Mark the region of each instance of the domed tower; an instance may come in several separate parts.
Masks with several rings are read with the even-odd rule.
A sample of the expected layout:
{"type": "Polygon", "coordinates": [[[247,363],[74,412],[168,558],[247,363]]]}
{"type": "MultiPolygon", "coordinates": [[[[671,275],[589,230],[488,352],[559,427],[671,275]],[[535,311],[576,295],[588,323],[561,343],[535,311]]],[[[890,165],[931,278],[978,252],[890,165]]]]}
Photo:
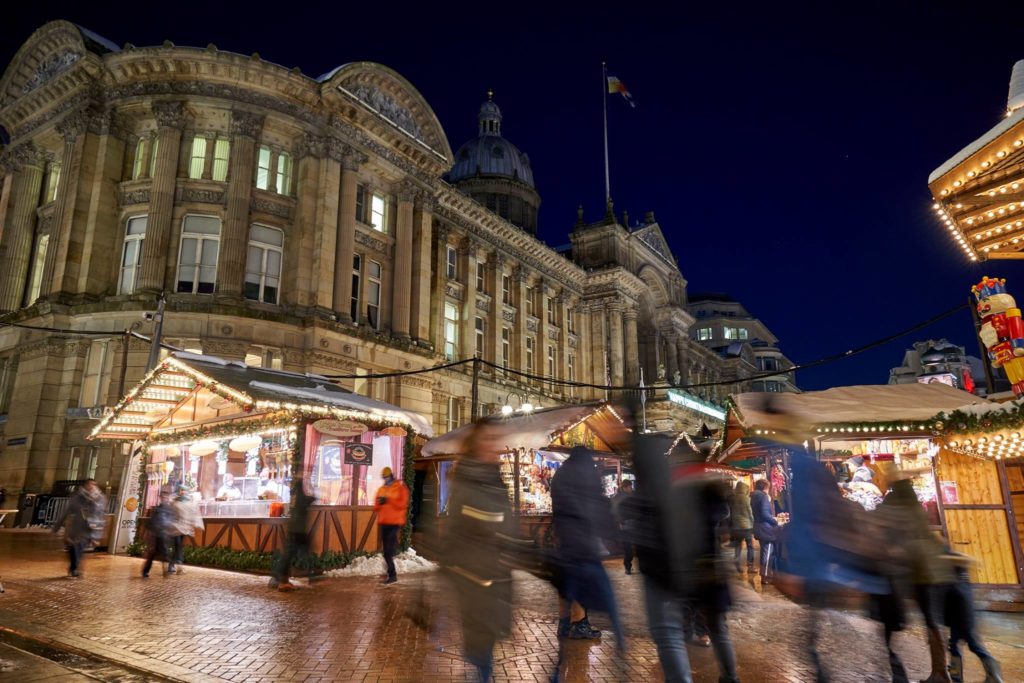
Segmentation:
{"type": "Polygon", "coordinates": [[[536,190],[529,158],[501,135],[502,115],[499,108],[493,101],[493,92],[489,91],[488,98],[481,107],[478,117],[478,137],[465,143],[457,152],[454,165],[445,178],[457,189],[485,206],[490,210],[531,234],[536,234],[540,197],[536,190]]]}

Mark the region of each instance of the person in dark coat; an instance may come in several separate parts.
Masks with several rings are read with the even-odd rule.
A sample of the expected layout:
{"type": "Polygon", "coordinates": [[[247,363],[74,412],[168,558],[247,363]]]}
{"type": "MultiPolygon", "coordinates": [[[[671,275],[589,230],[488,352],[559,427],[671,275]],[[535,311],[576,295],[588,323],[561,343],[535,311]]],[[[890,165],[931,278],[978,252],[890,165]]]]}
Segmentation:
{"type": "MultiPolygon", "coordinates": [[[[165,562],[173,563],[172,544],[172,538],[175,533],[176,515],[169,490],[160,490],[160,503],[151,509],[146,527],[145,542],[147,550],[142,573],[143,578],[148,577],[155,559],[159,557],[165,562]]],[[[167,574],[165,565],[164,577],[167,574]]]]}
{"type": "Polygon", "coordinates": [[[286,543],[284,548],[273,564],[268,587],[282,592],[295,591],[296,587],[289,579],[291,567],[297,558],[308,556],[309,551],[308,525],[310,508],[315,502],[315,498],[306,488],[306,482],[299,470],[292,484],[292,500],[288,515],[286,543]]]}
{"type": "Polygon", "coordinates": [[[629,536],[634,520],[626,512],[628,507],[627,502],[633,494],[633,482],[629,480],[622,480],[619,490],[612,498],[612,510],[620,532],[620,542],[623,552],[623,564],[627,575],[632,574],[633,562],[635,558],[633,546],[629,536]]]}
{"type": "Polygon", "coordinates": [[[768,494],[769,483],[765,478],[755,482],[755,490],[751,496],[751,507],[753,515],[753,533],[760,545],[760,575],[763,582],[769,581],[769,564],[774,553],[774,544],[777,539],[778,523],[773,512],[772,502],[768,494]]]}
{"type": "MultiPolygon", "coordinates": [[[[614,532],[609,501],[604,495],[600,474],[596,468],[591,450],[576,446],[552,479],[551,488],[553,529],[556,541],[556,554],[561,576],[561,597],[568,603],[577,602],[586,610],[594,610],[609,613],[616,636],[618,648],[623,649],[625,645],[615,597],[607,574],[602,563],[601,538],[610,538],[614,532]]],[[[569,636],[591,631],[585,615],[582,620],[569,624],[569,636]]],[[[563,609],[562,619],[571,618],[567,609],[563,609]]]]}
{"type": "Polygon", "coordinates": [[[69,567],[68,578],[79,578],[82,574],[81,567],[85,550],[92,544],[97,542],[102,538],[104,525],[104,514],[106,507],[106,500],[93,479],[87,479],[79,489],[72,495],[64,515],[52,528],[55,534],[63,527],[65,531],[65,543],[69,556],[69,567]]]}
{"type": "Polygon", "coordinates": [[[754,562],[753,533],[754,524],[749,486],[741,480],[736,483],[735,487],[729,498],[729,518],[731,543],[734,551],[734,562],[737,573],[741,572],[741,556],[743,543],[746,542],[747,554],[747,564],[748,574],[752,575],[754,562]]]}
{"type": "Polygon", "coordinates": [[[449,506],[449,522],[445,530],[445,544],[442,551],[443,563],[455,587],[461,616],[465,657],[476,667],[481,683],[491,680],[493,665],[493,648],[496,641],[510,633],[512,620],[512,582],[510,565],[503,560],[502,553],[513,523],[506,487],[500,476],[498,447],[490,445],[479,431],[471,440],[470,452],[460,459],[455,469],[449,506]]]}

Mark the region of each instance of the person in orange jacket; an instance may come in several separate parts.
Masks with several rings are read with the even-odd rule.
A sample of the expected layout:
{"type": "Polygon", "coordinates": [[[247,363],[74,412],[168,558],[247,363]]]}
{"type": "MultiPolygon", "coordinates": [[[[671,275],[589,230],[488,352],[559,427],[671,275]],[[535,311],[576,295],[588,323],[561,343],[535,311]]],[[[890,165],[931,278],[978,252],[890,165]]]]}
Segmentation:
{"type": "Polygon", "coordinates": [[[390,467],[384,467],[380,474],[385,483],[375,493],[375,509],[380,530],[384,557],[387,567],[387,576],[383,583],[390,584],[397,582],[397,578],[394,558],[402,529],[406,523],[409,500],[409,492],[405,484],[395,478],[390,467]]]}

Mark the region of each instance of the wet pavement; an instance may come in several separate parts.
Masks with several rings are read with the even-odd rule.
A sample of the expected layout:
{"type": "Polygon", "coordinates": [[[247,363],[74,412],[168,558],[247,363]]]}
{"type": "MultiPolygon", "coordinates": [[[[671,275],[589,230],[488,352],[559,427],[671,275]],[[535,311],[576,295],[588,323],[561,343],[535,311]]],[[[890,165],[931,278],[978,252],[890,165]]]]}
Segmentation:
{"type": "MultiPolygon", "coordinates": [[[[432,573],[402,576],[398,584],[385,588],[369,577],[328,579],[289,594],[268,590],[265,577],[190,567],[180,576],[140,578],[141,560],[88,554],[83,579],[65,579],[66,561],[58,538],[46,533],[0,532],[0,575],[7,592],[0,595],[0,680],[217,681],[346,681],[375,682],[472,680],[461,654],[461,635],[442,578],[432,573]],[[430,607],[430,633],[414,624],[407,611],[422,599],[430,607]],[[10,638],[24,638],[51,650],[51,658],[32,653],[24,640],[12,642],[3,638],[5,630],[10,638]],[[66,652],[66,661],[55,661],[52,652],[66,652]],[[5,661],[15,668],[3,671],[5,661]]],[[[804,610],[768,588],[737,582],[736,605],[729,622],[739,661],[741,680],[747,683],[801,682],[814,680],[801,647],[806,640],[804,610]]],[[[599,642],[567,641],[563,681],[662,681],[656,651],[647,634],[640,575],[625,576],[620,565],[608,563],[624,618],[628,647],[625,656],[617,656],[610,632],[599,642]]],[[[495,678],[499,681],[547,681],[556,668],[557,654],[555,595],[548,585],[528,575],[517,573],[515,621],[512,634],[495,649],[495,678]]],[[[878,625],[853,611],[829,611],[822,627],[824,658],[836,682],[890,681],[878,625]]],[[[982,615],[983,632],[994,655],[1002,661],[1006,681],[1024,681],[1024,617],[982,615]]],[[[919,625],[896,636],[896,645],[914,681],[927,675],[927,652],[919,625]]],[[[717,682],[718,672],[710,649],[689,648],[696,683],[717,682]]],[[[967,656],[967,682],[985,678],[975,658],[967,656]]],[[[596,626],[608,627],[599,614],[591,616],[596,626]]]]}

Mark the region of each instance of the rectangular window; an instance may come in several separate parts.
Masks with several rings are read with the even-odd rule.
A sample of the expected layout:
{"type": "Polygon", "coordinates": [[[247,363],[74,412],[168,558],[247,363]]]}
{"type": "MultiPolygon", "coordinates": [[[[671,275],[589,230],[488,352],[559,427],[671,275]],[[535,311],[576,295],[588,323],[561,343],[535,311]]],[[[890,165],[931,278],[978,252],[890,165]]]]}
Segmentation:
{"type": "Polygon", "coordinates": [[[446,422],[447,426],[447,431],[452,431],[460,426],[461,410],[460,400],[453,396],[448,398],[447,413],[447,418],[446,422]]]}
{"type": "Polygon", "coordinates": [[[705,341],[713,339],[712,328],[699,328],[697,332],[698,332],[697,337],[699,341],[705,341]]]}
{"type": "Polygon", "coordinates": [[[41,291],[42,279],[48,247],[49,235],[43,234],[37,236],[28,286],[26,294],[25,305],[30,306],[39,298],[41,291]]]}
{"type": "Polygon", "coordinates": [[[526,366],[525,371],[530,374],[533,374],[534,370],[534,339],[528,337],[526,340],[526,353],[525,364],[526,366]]]}
{"type": "Polygon", "coordinates": [[[552,325],[557,324],[557,306],[555,297],[547,297],[547,322],[552,325]]]}
{"type": "Polygon", "coordinates": [[[214,147],[214,154],[212,172],[212,180],[223,182],[227,180],[230,154],[230,142],[227,138],[217,137],[214,147]]]}
{"type": "Polygon", "coordinates": [[[281,230],[256,224],[250,228],[244,291],[245,298],[271,304],[277,304],[279,300],[279,293],[282,268],[284,235],[281,230]]]}
{"type": "Polygon", "coordinates": [[[153,137],[150,144],[150,153],[148,175],[149,179],[155,177],[155,169],[157,162],[159,146],[159,138],[153,137]]]}
{"type": "Polygon", "coordinates": [[[80,392],[79,407],[90,407],[102,405],[106,397],[106,387],[104,383],[105,377],[109,377],[107,370],[110,340],[105,338],[91,341],[86,360],[80,392]]]}
{"type": "Polygon", "coordinates": [[[60,162],[52,162],[48,165],[44,204],[56,200],[62,165],[60,162]]]}
{"type": "Polygon", "coordinates": [[[446,249],[446,275],[449,280],[456,280],[458,272],[457,263],[457,249],[454,247],[449,245],[446,249]]]}
{"type": "Polygon", "coordinates": [[[351,294],[352,297],[350,309],[350,315],[353,322],[359,323],[359,306],[361,279],[361,256],[357,254],[353,258],[353,266],[351,294]]]}
{"type": "MultiPolygon", "coordinates": [[[[571,353],[567,355],[567,379],[571,382],[576,382],[575,365],[575,355],[571,353]]],[[[575,396],[575,387],[570,385],[568,388],[568,392],[570,396],[575,396]]]]}
{"type": "Polygon", "coordinates": [[[485,320],[481,317],[477,316],[475,319],[475,352],[478,358],[484,358],[485,338],[485,320]]]}
{"type": "Polygon", "coordinates": [[[477,263],[476,282],[477,292],[486,293],[486,263],[480,262],[477,263]]]}
{"type": "Polygon", "coordinates": [[[178,263],[176,291],[180,293],[203,294],[212,294],[215,290],[219,252],[220,230],[220,221],[217,217],[190,215],[185,217],[181,239],[178,263]]]}
{"type": "Polygon", "coordinates": [[[367,319],[370,326],[374,329],[379,329],[380,321],[381,288],[382,274],[382,268],[380,263],[371,260],[368,262],[367,271],[367,319]]]}
{"type": "Polygon", "coordinates": [[[79,470],[80,468],[82,447],[72,447],[68,459],[68,464],[65,473],[65,479],[70,480],[75,480],[79,478],[79,470]]]}
{"type": "Polygon", "coordinates": [[[568,308],[566,311],[566,321],[567,331],[572,334],[576,334],[575,319],[575,314],[573,308],[568,308]]]}
{"type": "Polygon", "coordinates": [[[736,328],[728,327],[724,327],[724,338],[728,340],[734,339],[738,338],[738,332],[736,328]]]}
{"type": "Polygon", "coordinates": [[[512,302],[511,297],[511,276],[506,274],[502,276],[502,303],[506,305],[511,305],[512,302]]]}
{"type": "Polygon", "coordinates": [[[202,179],[205,168],[207,149],[207,138],[202,135],[196,135],[193,139],[191,149],[188,176],[192,179],[202,179]]]}
{"type": "Polygon", "coordinates": [[[738,339],[744,340],[749,338],[749,331],[745,328],[738,328],[738,339]]]}
{"type": "Polygon", "coordinates": [[[503,326],[501,337],[501,364],[503,368],[508,368],[510,364],[511,338],[511,329],[503,326]]]}
{"type": "Polygon", "coordinates": [[[549,378],[554,378],[556,375],[556,348],[552,345],[548,345],[547,350],[547,374],[549,378]]]}
{"type": "Polygon", "coordinates": [[[448,360],[456,360],[458,338],[458,308],[453,304],[445,301],[444,310],[444,331],[445,355],[448,360]]]}
{"type": "Polygon", "coordinates": [[[258,367],[277,370],[281,370],[283,366],[282,353],[278,350],[260,346],[252,346],[246,354],[245,359],[245,365],[252,367],[258,367]]]}
{"type": "Polygon", "coordinates": [[[147,140],[141,137],[137,142],[135,152],[134,161],[133,159],[132,178],[133,180],[141,178],[143,172],[145,157],[145,153],[147,146],[147,140]]]}
{"type": "Polygon", "coordinates": [[[137,276],[141,261],[141,256],[145,238],[147,222],[147,216],[137,216],[129,219],[127,223],[123,247],[118,289],[118,294],[131,294],[135,291],[137,276]]]}
{"type": "Polygon", "coordinates": [[[373,228],[380,232],[387,232],[386,215],[386,201],[384,196],[376,193],[371,196],[371,210],[370,223],[373,228]]]}
{"type": "Polygon", "coordinates": [[[257,163],[256,188],[268,191],[270,182],[271,161],[272,153],[269,147],[260,145],[259,149],[257,163]]]}
{"type": "Polygon", "coordinates": [[[356,188],[356,203],[355,216],[357,221],[365,223],[367,222],[366,209],[366,186],[362,184],[358,184],[356,188]]]}
{"type": "Polygon", "coordinates": [[[533,287],[526,287],[526,314],[530,316],[534,316],[535,291],[533,287]]]}
{"type": "Polygon", "coordinates": [[[290,194],[292,167],[292,163],[290,155],[282,152],[278,154],[277,159],[276,188],[277,194],[286,195],[290,194]]]}

